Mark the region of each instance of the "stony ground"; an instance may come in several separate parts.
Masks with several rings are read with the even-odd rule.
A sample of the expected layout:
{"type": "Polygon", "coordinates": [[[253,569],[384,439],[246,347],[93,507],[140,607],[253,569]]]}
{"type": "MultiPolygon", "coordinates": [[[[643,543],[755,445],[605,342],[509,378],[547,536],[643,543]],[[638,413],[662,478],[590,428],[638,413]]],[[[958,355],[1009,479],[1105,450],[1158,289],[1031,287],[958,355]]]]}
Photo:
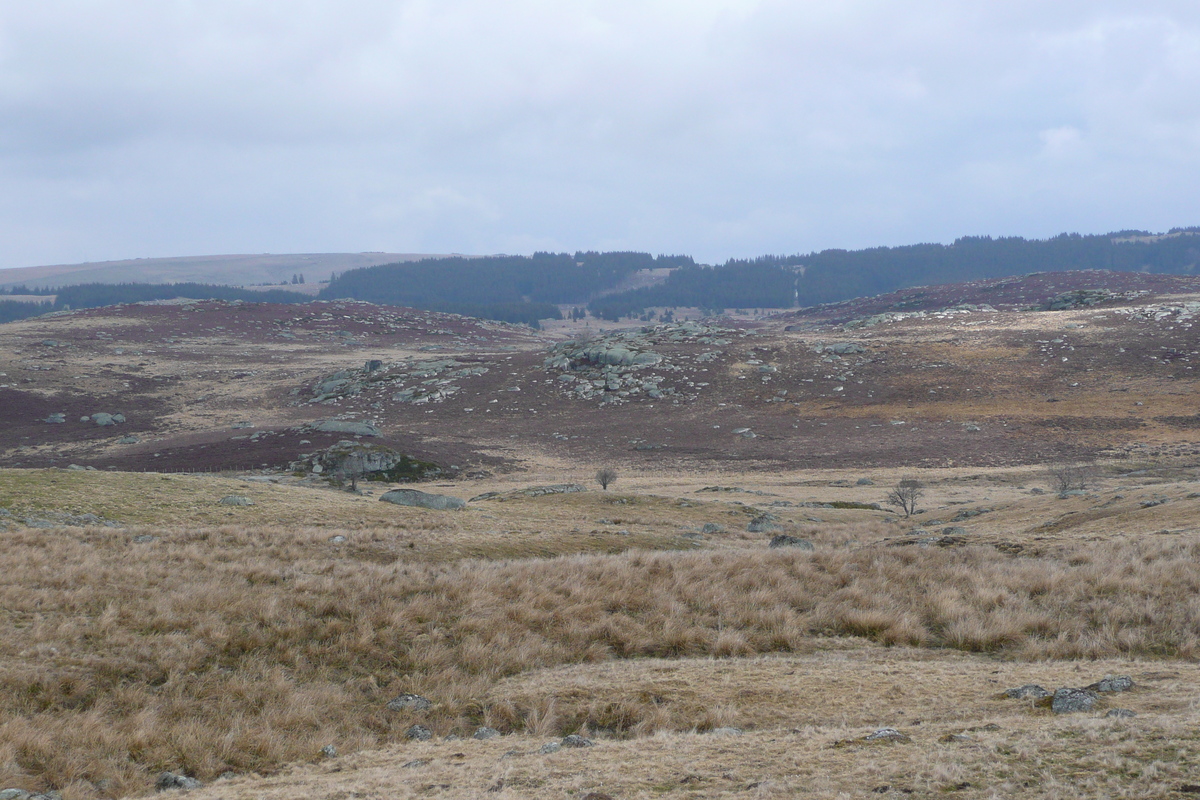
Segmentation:
{"type": "Polygon", "coordinates": [[[934,287],[763,319],[742,317],[554,333],[358,303],[144,305],[73,313],[0,326],[0,557],[11,576],[0,592],[0,789],[60,793],[65,800],[147,794],[162,771],[203,781],[194,797],[867,797],[1185,797],[1200,790],[1195,738],[1200,642],[1200,498],[1193,374],[1200,289],[1188,279],[1094,273],[934,287]],[[359,495],[337,489],[313,469],[327,449],[345,442],[387,446],[442,469],[419,488],[468,501],[463,511],[439,512],[378,502],[395,483],[362,482],[359,495]],[[1025,684],[1080,689],[1112,674],[1131,677],[1132,690],[1097,694],[1092,710],[1066,715],[1002,692],[1025,684]],[[923,494],[912,517],[887,504],[889,490],[915,476],[923,494]],[[429,696],[430,708],[393,710],[385,704],[407,691],[429,696]],[[573,483],[587,491],[548,495],[529,488],[573,483]],[[592,479],[602,465],[619,476],[607,492],[592,479]],[[567,733],[586,737],[592,746],[561,747],[567,733]],[[428,727],[429,740],[409,740],[413,725],[428,727]],[[484,724],[502,735],[472,739],[484,724]]]}
{"type": "Polygon", "coordinates": [[[1198,294],[1193,279],[1088,272],[1078,276],[1038,276],[902,293],[890,298],[813,309],[758,321],[715,320],[555,335],[438,314],[339,302],[294,307],[206,302],[93,310],[5,325],[0,331],[0,464],[167,470],[280,469],[340,440],[302,426],[325,419],[370,423],[379,429],[378,443],[454,472],[484,474],[556,463],[612,463],[639,470],[706,470],[718,465],[747,470],[1018,465],[1101,456],[1194,457],[1191,434],[1200,423],[1192,401],[1197,335],[1192,329],[1198,294]],[[1076,284],[1101,292],[1079,306],[1036,312],[1076,284]],[[126,421],[102,427],[89,418],[98,413],[120,414],[126,421]]]}

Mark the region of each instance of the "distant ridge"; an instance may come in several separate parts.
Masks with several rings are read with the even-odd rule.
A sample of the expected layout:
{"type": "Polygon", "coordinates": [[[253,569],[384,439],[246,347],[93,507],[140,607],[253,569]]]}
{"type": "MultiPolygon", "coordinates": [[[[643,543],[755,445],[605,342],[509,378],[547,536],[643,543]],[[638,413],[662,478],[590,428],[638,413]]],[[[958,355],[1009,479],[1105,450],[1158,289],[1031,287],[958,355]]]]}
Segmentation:
{"type": "Polygon", "coordinates": [[[328,280],[331,273],[384,264],[445,257],[449,254],[430,254],[364,252],[358,253],[278,254],[239,254],[146,258],[0,269],[0,289],[20,285],[54,288],[80,283],[166,283],[189,282],[240,285],[288,283],[293,274],[303,274],[309,284],[328,280]]]}

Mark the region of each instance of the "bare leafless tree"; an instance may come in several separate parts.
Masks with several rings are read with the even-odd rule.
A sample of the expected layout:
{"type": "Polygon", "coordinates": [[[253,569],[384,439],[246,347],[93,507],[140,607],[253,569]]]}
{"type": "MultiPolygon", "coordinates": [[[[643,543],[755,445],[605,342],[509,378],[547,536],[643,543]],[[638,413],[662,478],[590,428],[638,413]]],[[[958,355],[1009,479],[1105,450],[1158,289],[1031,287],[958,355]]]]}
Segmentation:
{"type": "Polygon", "coordinates": [[[607,490],[609,485],[615,482],[618,476],[616,471],[612,468],[606,467],[597,471],[595,477],[596,481],[600,484],[603,490],[607,490]]]}
{"type": "Polygon", "coordinates": [[[1076,490],[1082,491],[1088,488],[1094,481],[1096,474],[1094,466],[1083,464],[1055,464],[1048,469],[1048,477],[1052,490],[1060,494],[1076,490]]]}
{"type": "Polygon", "coordinates": [[[916,511],[917,503],[924,494],[922,483],[912,478],[905,478],[900,480],[898,484],[889,491],[886,500],[889,505],[900,507],[907,518],[916,511]]]}

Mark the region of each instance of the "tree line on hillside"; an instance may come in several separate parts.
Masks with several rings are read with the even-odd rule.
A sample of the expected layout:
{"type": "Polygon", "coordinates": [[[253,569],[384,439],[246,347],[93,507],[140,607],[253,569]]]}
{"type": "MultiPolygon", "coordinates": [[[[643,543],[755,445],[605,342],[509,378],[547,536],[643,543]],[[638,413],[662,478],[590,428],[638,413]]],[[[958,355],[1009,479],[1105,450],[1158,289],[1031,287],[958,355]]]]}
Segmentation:
{"type": "MultiPolygon", "coordinates": [[[[1200,228],[1181,228],[1159,237],[1137,230],[1098,235],[1063,234],[1043,241],[1015,237],[963,237],[950,244],[921,244],[850,251],[834,249],[800,255],[732,259],[716,267],[696,264],[691,257],[630,252],[536,253],[532,256],[430,259],[354,269],[335,276],[318,297],[325,299],[345,298],[536,325],[539,320],[560,317],[557,305],[574,304],[573,318],[584,304],[593,315],[610,320],[644,314],[649,307],[696,307],[716,312],[729,308],[782,308],[813,305],[875,295],[908,287],[1004,277],[1030,273],[1095,269],[1193,275],[1200,260],[1200,228]],[[663,284],[614,293],[621,282],[641,269],[672,268],[663,284]]],[[[310,302],[312,297],[281,290],[257,292],[233,287],[190,283],[186,284],[90,284],[60,288],[53,306],[0,300],[0,322],[56,310],[179,297],[285,303],[310,302]]]]}
{"type": "Polygon", "coordinates": [[[730,260],[720,267],[680,269],[659,286],[606,296],[588,305],[595,315],[609,319],[638,314],[652,306],[680,307],[693,306],[716,310],[732,307],[772,307],[809,306],[881,294],[913,286],[952,283],[1034,273],[1096,269],[1174,274],[1194,274],[1200,261],[1200,228],[1173,229],[1168,237],[1154,237],[1143,231],[1123,231],[1102,235],[1063,234],[1046,240],[1029,240],[1019,237],[963,237],[950,244],[923,244],[852,251],[837,249],[792,256],[764,256],[753,259],[730,260]]]}
{"type": "Polygon", "coordinates": [[[255,291],[231,286],[191,283],[162,284],[130,283],[114,284],[90,283],[64,287],[53,290],[55,297],[53,302],[0,301],[0,323],[23,319],[54,311],[102,307],[117,304],[171,299],[175,298],[235,300],[250,302],[295,303],[309,302],[312,298],[303,294],[282,290],[255,291]]]}
{"type": "Polygon", "coordinates": [[[538,319],[561,318],[555,304],[585,303],[595,294],[610,289],[638,270],[695,265],[688,256],[653,256],[647,253],[590,251],[571,254],[540,252],[530,256],[459,257],[430,259],[353,269],[335,276],[319,296],[323,298],[349,298],[397,306],[406,306],[536,325],[538,319]]]}

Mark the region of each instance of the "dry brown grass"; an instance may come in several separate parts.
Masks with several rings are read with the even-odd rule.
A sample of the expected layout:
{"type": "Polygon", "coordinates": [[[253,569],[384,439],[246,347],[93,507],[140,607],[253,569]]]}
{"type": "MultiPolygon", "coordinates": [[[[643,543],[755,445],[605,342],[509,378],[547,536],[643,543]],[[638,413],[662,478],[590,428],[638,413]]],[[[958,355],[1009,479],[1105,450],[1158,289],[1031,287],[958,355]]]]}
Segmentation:
{"type": "Polygon", "coordinates": [[[1200,537],[1071,548],[1056,558],[1028,559],[979,548],[953,550],[851,546],[845,531],[820,541],[816,552],[762,549],[761,541],[718,551],[569,556],[552,559],[427,563],[395,557],[408,549],[405,536],[334,546],[327,530],[211,528],[161,531],[156,542],[132,544],[131,531],[87,530],[25,531],[7,535],[0,548],[9,579],[0,589],[4,617],[0,622],[0,784],[64,788],[71,797],[144,791],[153,772],[170,768],[209,779],[224,772],[271,771],[288,762],[310,760],[325,742],[346,751],[396,741],[416,716],[382,709],[389,697],[412,690],[437,701],[423,721],[444,736],[488,722],[505,729],[561,734],[582,724],[620,735],[721,725],[723,713],[664,718],[652,698],[629,702],[603,720],[579,714],[547,716],[544,699],[495,698],[496,682],[536,669],[628,659],[811,652],[832,637],[858,636],[883,644],[945,648],[1031,659],[1130,656],[1193,658],[1200,650],[1200,537]]]}
{"type": "Polygon", "coordinates": [[[860,642],[806,656],[776,656],[739,659],[645,659],[535,671],[498,683],[492,696],[543,702],[547,717],[568,717],[585,709],[651,694],[665,714],[679,714],[681,721],[712,716],[747,729],[742,737],[698,734],[684,726],[620,741],[599,735],[595,748],[543,756],[536,751],[550,734],[533,731],[490,741],[439,741],[407,744],[311,766],[297,766],[271,778],[222,781],[199,794],[203,798],[272,800],[300,796],[438,797],[577,797],[596,790],[619,798],[680,797],[865,797],[887,785],[886,796],[1019,797],[1058,798],[1162,798],[1189,781],[1199,765],[1192,665],[1129,661],[1005,663],[989,657],[952,652],[869,646],[860,642]],[[1136,710],[1135,719],[1104,719],[1096,715],[1057,717],[1026,702],[998,698],[999,689],[1033,681],[1049,686],[1078,685],[1106,673],[1131,674],[1139,685],[1133,691],[1107,699],[1107,706],[1136,710]],[[836,742],[861,736],[883,725],[894,725],[913,738],[910,744],[834,746],[836,742]],[[970,740],[946,742],[944,736],[966,732],[970,740]]]}

